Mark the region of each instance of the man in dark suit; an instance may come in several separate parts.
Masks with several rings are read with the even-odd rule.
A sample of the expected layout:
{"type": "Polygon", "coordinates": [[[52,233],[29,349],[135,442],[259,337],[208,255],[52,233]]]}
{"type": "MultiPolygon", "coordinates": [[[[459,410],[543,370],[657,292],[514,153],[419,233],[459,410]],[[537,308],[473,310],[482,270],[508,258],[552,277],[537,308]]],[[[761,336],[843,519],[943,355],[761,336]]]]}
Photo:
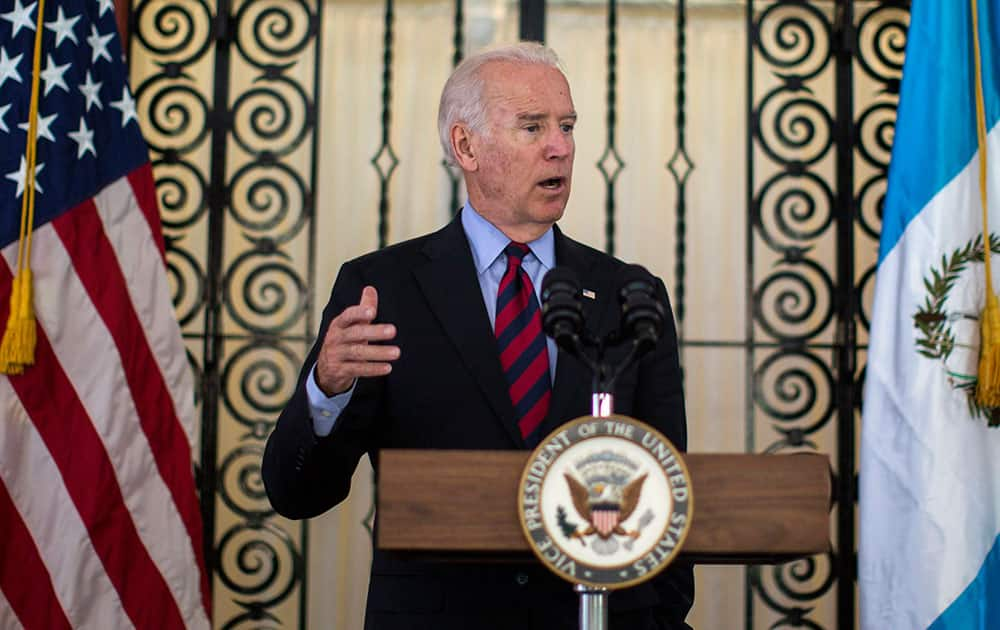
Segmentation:
{"type": "MultiPolygon", "coordinates": [[[[591,376],[585,367],[540,334],[537,291],[545,272],[556,264],[575,270],[585,290],[584,315],[593,332],[603,335],[620,327],[616,277],[624,263],[566,237],[555,225],[567,203],[571,183],[576,115],[566,80],[552,51],[537,44],[522,43],[468,58],[455,71],[443,90],[438,125],[445,154],[463,170],[469,200],[455,219],[440,231],[381,250],[343,264],[324,313],[317,343],[307,357],[296,390],[267,443],[262,474],[268,495],[277,512],[295,519],[318,515],[346,498],[358,459],[366,452],[377,470],[378,451],[387,448],[450,449],[525,449],[564,422],[590,413],[591,376]],[[510,306],[514,293],[525,295],[523,304],[510,306]]],[[[538,564],[450,564],[422,561],[375,549],[366,614],[366,628],[378,630],[517,628],[576,628],[578,603],[571,587],[538,564]]],[[[615,411],[650,423],[682,449],[686,446],[685,417],[673,319],[668,309],[664,335],[652,352],[623,374],[615,388],[615,411]]],[[[682,628],[694,595],[691,567],[674,565],[649,582],[610,595],[611,628],[682,628]]],[[[658,297],[667,305],[666,290],[657,282],[658,297]]]]}

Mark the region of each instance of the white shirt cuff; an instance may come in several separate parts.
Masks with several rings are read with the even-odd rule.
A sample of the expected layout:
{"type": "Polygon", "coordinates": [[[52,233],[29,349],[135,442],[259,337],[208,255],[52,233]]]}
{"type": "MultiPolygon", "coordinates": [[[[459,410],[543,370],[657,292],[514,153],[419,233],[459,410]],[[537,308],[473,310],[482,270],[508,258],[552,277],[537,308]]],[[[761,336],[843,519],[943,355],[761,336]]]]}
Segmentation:
{"type": "Polygon", "coordinates": [[[310,371],[306,381],[306,389],[314,431],[317,436],[322,437],[329,435],[333,428],[336,421],[346,407],[350,400],[356,385],[356,380],[348,391],[329,397],[317,386],[315,379],[315,373],[316,365],[314,364],[310,371]]]}

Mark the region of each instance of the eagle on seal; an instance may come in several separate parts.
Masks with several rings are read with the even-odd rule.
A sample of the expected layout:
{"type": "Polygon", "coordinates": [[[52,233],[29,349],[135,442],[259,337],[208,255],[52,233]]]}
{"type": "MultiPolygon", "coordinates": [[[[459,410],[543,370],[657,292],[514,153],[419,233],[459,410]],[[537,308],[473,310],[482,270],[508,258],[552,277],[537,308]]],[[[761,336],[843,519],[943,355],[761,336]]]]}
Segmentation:
{"type": "Polygon", "coordinates": [[[647,477],[648,472],[628,483],[624,487],[602,481],[594,483],[589,488],[569,474],[564,473],[569,489],[573,504],[578,514],[588,522],[589,526],[584,532],[573,532],[571,537],[580,539],[582,544],[586,544],[583,539],[587,536],[597,534],[601,540],[607,540],[613,535],[627,536],[635,540],[639,535],[639,530],[629,531],[623,528],[620,524],[628,519],[637,507],[643,484],[647,477]]]}

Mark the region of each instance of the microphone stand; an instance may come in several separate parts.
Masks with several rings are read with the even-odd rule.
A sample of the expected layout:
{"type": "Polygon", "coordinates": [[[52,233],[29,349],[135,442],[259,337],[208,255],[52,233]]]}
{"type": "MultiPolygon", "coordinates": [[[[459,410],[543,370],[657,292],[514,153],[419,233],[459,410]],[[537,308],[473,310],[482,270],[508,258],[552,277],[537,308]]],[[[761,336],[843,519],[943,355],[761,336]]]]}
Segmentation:
{"type": "MultiPolygon", "coordinates": [[[[593,371],[592,400],[592,416],[606,419],[614,414],[614,400],[613,391],[615,382],[620,374],[639,358],[641,353],[639,341],[634,340],[629,352],[614,370],[605,358],[605,350],[607,342],[615,342],[614,338],[606,340],[582,339],[574,334],[569,350],[593,371]],[[584,343],[595,349],[595,358],[590,357],[583,349],[584,343]]],[[[575,584],[574,589],[579,597],[579,630],[607,630],[609,622],[609,589],[581,584],[575,584]]]]}
{"type": "MultiPolygon", "coordinates": [[[[607,630],[609,619],[609,589],[601,587],[594,587],[583,584],[576,584],[573,589],[579,594],[579,630],[607,630]]],[[[603,418],[610,417],[613,413],[613,395],[610,387],[602,388],[597,385],[599,380],[595,371],[595,387],[592,396],[592,416],[603,418]]],[[[604,361],[600,361],[600,368],[605,367],[604,361]]]]}

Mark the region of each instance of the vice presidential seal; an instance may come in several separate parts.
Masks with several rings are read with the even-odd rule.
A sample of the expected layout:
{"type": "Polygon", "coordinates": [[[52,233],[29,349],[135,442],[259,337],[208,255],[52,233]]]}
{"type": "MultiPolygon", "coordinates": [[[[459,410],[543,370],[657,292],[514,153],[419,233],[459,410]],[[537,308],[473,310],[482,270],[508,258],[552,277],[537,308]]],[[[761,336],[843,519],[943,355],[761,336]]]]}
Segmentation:
{"type": "Polygon", "coordinates": [[[587,416],[573,421],[547,437],[533,452],[522,474],[518,497],[520,522],[533,551],[552,571],[571,582],[611,589],[622,588],[648,580],[668,565],[678,553],[689,530],[693,507],[690,476],[678,451],[662,434],[646,424],[624,416],[597,417],[587,416]]]}

